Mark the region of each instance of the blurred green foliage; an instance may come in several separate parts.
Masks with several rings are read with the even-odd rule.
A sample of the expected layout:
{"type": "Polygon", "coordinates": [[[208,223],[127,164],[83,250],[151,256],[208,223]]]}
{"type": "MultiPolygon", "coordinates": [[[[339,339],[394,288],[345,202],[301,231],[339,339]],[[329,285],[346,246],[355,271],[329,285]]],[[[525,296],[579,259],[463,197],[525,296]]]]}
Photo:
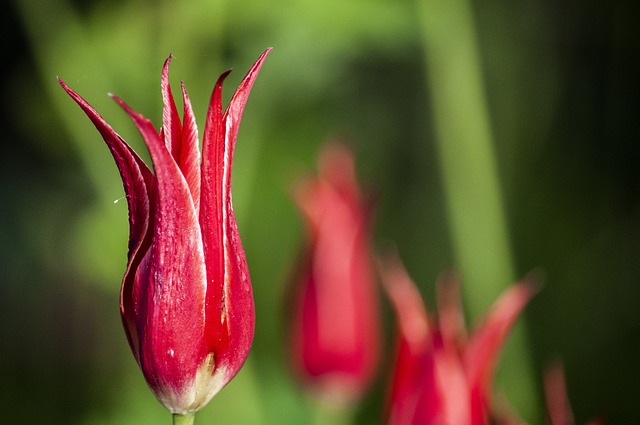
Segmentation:
{"type": "MultiPolygon", "coordinates": [[[[201,129],[208,99],[217,76],[231,66],[237,69],[226,82],[227,99],[252,61],[268,46],[275,47],[257,80],[243,119],[234,162],[234,203],[251,271],[258,317],[254,348],[245,369],[198,415],[197,424],[311,424],[314,407],[292,380],[286,368],[285,304],[286,288],[302,238],[302,228],[287,191],[296,178],[314,168],[317,149],[327,138],[345,138],[357,152],[361,181],[379,198],[374,237],[380,246],[394,243],[431,306],[436,275],[445,267],[460,267],[440,166],[434,88],[427,85],[433,71],[425,57],[423,22],[429,3],[384,0],[260,1],[16,0],[2,6],[2,150],[0,173],[0,365],[0,404],[4,422],[32,424],[157,424],[171,421],[147,389],[127,346],[118,317],[118,292],[126,257],[127,219],[121,184],[111,157],[94,128],[56,83],[57,74],[89,101],[138,152],[146,152],[131,123],[106,94],[111,91],[158,124],[161,115],[160,72],[164,59],[173,52],[171,81],[185,80],[201,129]]],[[[518,277],[539,266],[545,275],[544,288],[527,310],[524,321],[535,375],[541,384],[543,368],[552,360],[563,358],[577,424],[601,412],[610,424],[635,423],[640,377],[640,288],[640,147],[637,121],[640,111],[639,3],[633,1],[587,2],[538,0],[523,2],[487,0],[470,2],[482,86],[500,190],[514,272],[518,277]]],[[[358,424],[379,423],[387,370],[381,369],[377,386],[355,414],[358,424]]],[[[473,318],[486,307],[466,298],[473,318]]],[[[523,410],[543,409],[535,402],[523,410]]]]}

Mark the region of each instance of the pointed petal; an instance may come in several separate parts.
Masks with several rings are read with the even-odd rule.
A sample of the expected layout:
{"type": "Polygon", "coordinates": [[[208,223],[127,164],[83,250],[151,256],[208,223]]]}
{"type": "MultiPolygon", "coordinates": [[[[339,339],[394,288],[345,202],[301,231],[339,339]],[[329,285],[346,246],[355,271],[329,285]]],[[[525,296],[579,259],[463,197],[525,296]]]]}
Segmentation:
{"type": "Polygon", "coordinates": [[[57,80],[62,87],[82,109],[92,122],[105,141],[114,158],[122,179],[129,210],[130,232],[130,250],[138,245],[143,237],[147,226],[148,212],[147,182],[152,181],[152,174],[149,169],[135,152],[87,102],[60,79],[57,80]]]}
{"type": "Polygon", "coordinates": [[[399,258],[395,254],[384,260],[380,268],[383,287],[388,295],[397,317],[400,333],[415,353],[422,351],[424,347],[430,345],[433,337],[431,321],[424,305],[420,292],[411,278],[407,273],[399,258]]]}
{"type": "Polygon", "coordinates": [[[512,327],[522,310],[536,291],[537,286],[533,278],[528,278],[507,289],[493,305],[482,323],[477,327],[472,336],[465,354],[465,359],[467,374],[473,393],[474,412],[485,410],[490,394],[491,381],[494,369],[501,349],[512,327]]]}
{"type": "Polygon", "coordinates": [[[433,418],[438,407],[437,397],[432,397],[436,392],[436,384],[434,374],[433,337],[430,321],[419,292],[397,255],[393,254],[384,260],[379,267],[383,286],[390,300],[396,317],[399,334],[397,351],[387,408],[387,423],[391,425],[408,425],[416,423],[418,411],[422,411],[424,423],[429,423],[426,417],[433,418]]]}
{"type": "Polygon", "coordinates": [[[157,200],[152,244],[136,275],[136,281],[146,282],[138,286],[141,290],[133,296],[140,319],[137,323],[140,337],[140,363],[146,378],[160,400],[173,400],[176,394],[193,394],[188,389],[194,385],[197,372],[204,360],[203,345],[206,275],[200,228],[187,183],[170,153],[149,121],[129,108],[122,100],[114,98],[130,116],[142,135],[151,155],[157,180],[157,200]],[[175,393],[167,393],[168,389],[173,389],[175,393]],[[179,348],[180,353],[173,352],[179,348]]]}
{"type": "MultiPolygon", "coordinates": [[[[157,185],[155,177],[141,159],[136,154],[136,159],[143,173],[148,198],[145,211],[147,219],[145,220],[146,226],[144,230],[144,236],[135,249],[130,249],[128,264],[124,275],[120,293],[120,309],[124,327],[126,331],[127,337],[135,358],[139,363],[139,348],[140,350],[139,337],[136,322],[136,314],[134,302],[134,295],[138,290],[136,287],[135,275],[152,242],[153,235],[151,229],[154,227],[157,185]]],[[[127,145],[133,155],[135,152],[127,145]]]]}
{"type": "Polygon", "coordinates": [[[421,399],[422,415],[438,418],[431,424],[458,424],[481,425],[474,421],[470,401],[470,390],[463,363],[456,346],[444,346],[441,338],[435,344],[433,359],[433,370],[435,383],[435,390],[426,387],[421,399]],[[433,409],[434,400],[437,400],[437,408],[433,409]]]}
{"type": "Polygon", "coordinates": [[[327,180],[334,189],[340,192],[345,199],[352,199],[359,202],[361,197],[358,189],[359,187],[357,182],[355,164],[355,159],[353,151],[352,151],[342,144],[335,142],[325,146],[320,154],[318,163],[319,173],[324,180],[327,180]]]}
{"type": "Polygon", "coordinates": [[[256,62],[242,81],[223,117],[222,110],[222,84],[229,72],[224,73],[217,81],[212,95],[204,131],[202,164],[201,169],[201,191],[200,222],[202,229],[207,271],[207,337],[210,349],[225,369],[225,376],[221,377],[224,386],[238,371],[246,359],[253,338],[254,326],[254,304],[247,266],[235,220],[231,200],[231,173],[234,147],[242,112],[251,88],[268,50],[256,62]]]}
{"type": "MultiPolygon", "coordinates": [[[[360,234],[365,235],[369,229],[373,207],[371,203],[361,195],[355,175],[351,175],[354,171],[354,158],[351,152],[343,146],[335,145],[327,145],[322,149],[318,163],[319,173],[319,178],[304,178],[297,182],[293,188],[291,195],[297,206],[304,215],[310,235],[310,239],[314,239],[316,234],[323,231],[319,226],[331,227],[334,223],[322,224],[326,221],[334,221],[352,235],[360,234]],[[330,220],[327,217],[327,213],[334,217],[330,220]],[[356,232],[353,228],[361,229],[361,232],[356,232]]],[[[329,230],[325,235],[332,235],[329,230]]]]}
{"type": "Polygon", "coordinates": [[[162,95],[163,99],[163,122],[162,133],[166,147],[171,153],[172,157],[177,161],[180,156],[182,133],[182,127],[173,95],[171,89],[168,75],[170,62],[173,59],[171,54],[166,60],[163,67],[161,82],[162,95]]]}
{"type": "Polygon", "coordinates": [[[248,355],[253,339],[255,324],[255,311],[253,295],[245,252],[242,246],[235,217],[231,210],[228,219],[228,233],[229,240],[225,250],[226,263],[223,296],[224,307],[222,320],[227,323],[229,335],[229,343],[226,350],[223,354],[221,361],[228,364],[228,380],[236,375],[244,363],[248,355]]]}
{"type": "Polygon", "coordinates": [[[229,71],[219,77],[213,90],[204,131],[201,172],[201,190],[200,223],[202,230],[207,276],[207,308],[206,315],[209,325],[205,336],[212,352],[216,353],[225,351],[228,340],[228,325],[225,320],[224,292],[225,280],[225,267],[229,260],[226,256],[225,249],[228,227],[229,182],[223,181],[227,174],[225,168],[231,166],[225,159],[225,130],[222,120],[222,84],[229,71]]]}
{"type": "Polygon", "coordinates": [[[444,346],[455,351],[461,350],[466,340],[466,331],[460,293],[460,278],[458,274],[451,271],[441,273],[436,285],[439,330],[443,341],[444,346]]]}
{"type": "MultiPolygon", "coordinates": [[[[233,155],[237,136],[242,115],[251,89],[258,75],[264,61],[272,49],[270,48],[264,52],[252,66],[239,85],[228,105],[223,118],[226,128],[226,132],[227,138],[225,142],[226,150],[233,155]]],[[[232,160],[232,155],[230,159],[232,160]]]]}
{"type": "Polygon", "coordinates": [[[564,372],[562,365],[558,363],[546,370],[544,376],[544,392],[546,401],[549,420],[549,425],[574,425],[574,420],[567,394],[564,372]]]}
{"type": "Polygon", "coordinates": [[[188,184],[196,211],[199,209],[200,187],[200,154],[198,144],[198,136],[194,113],[184,85],[181,83],[183,99],[183,123],[181,124],[174,98],[171,90],[168,73],[172,55],[170,55],[163,67],[161,87],[163,96],[163,126],[161,134],[167,148],[183,174],[188,184]]]}
{"type": "Polygon", "coordinates": [[[133,291],[133,276],[142,256],[150,243],[148,232],[150,225],[150,207],[155,196],[155,178],[147,166],[135,152],[83,98],[65,84],[62,80],[58,79],[61,86],[83,110],[95,126],[105,141],[114,158],[122,179],[128,206],[130,227],[128,261],[127,269],[124,276],[121,294],[121,311],[128,339],[134,355],[138,357],[138,337],[134,322],[131,295],[133,291]]]}
{"type": "Polygon", "coordinates": [[[179,166],[186,180],[190,190],[196,212],[199,212],[201,178],[200,173],[200,153],[198,145],[198,133],[194,113],[183,82],[181,84],[183,96],[184,111],[183,124],[181,138],[182,143],[180,152],[180,156],[178,160],[179,166]]]}

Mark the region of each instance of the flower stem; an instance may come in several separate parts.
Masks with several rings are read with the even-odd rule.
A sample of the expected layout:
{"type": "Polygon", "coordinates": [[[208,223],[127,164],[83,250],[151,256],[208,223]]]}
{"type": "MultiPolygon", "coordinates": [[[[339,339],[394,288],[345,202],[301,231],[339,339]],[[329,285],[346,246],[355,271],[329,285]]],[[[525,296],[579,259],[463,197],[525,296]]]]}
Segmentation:
{"type": "Polygon", "coordinates": [[[195,413],[189,413],[187,414],[173,414],[173,425],[194,425],[195,413]]]}
{"type": "MultiPolygon", "coordinates": [[[[471,0],[420,0],[420,14],[427,74],[426,78],[433,108],[438,153],[446,196],[447,211],[457,263],[463,279],[466,304],[473,319],[478,318],[514,278],[514,268],[500,184],[490,117],[485,96],[479,45],[471,0]]],[[[504,357],[503,364],[510,372],[504,383],[518,411],[531,423],[541,422],[535,413],[537,404],[533,374],[525,333],[521,325],[514,328],[504,357]]]]}

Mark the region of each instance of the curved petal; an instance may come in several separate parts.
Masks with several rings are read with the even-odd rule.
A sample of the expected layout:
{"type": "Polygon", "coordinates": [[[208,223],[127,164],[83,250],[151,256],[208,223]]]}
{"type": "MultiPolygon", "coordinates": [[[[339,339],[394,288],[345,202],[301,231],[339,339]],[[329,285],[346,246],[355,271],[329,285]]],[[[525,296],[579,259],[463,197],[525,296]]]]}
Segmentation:
{"type": "Polygon", "coordinates": [[[467,374],[472,391],[472,400],[475,417],[481,417],[480,412],[485,410],[490,392],[491,380],[500,351],[513,325],[521,312],[536,291],[537,287],[536,282],[530,277],[507,289],[493,305],[484,320],[473,333],[465,354],[465,361],[467,374]]]}
{"type": "Polygon", "coordinates": [[[254,326],[254,305],[248,270],[231,203],[231,173],[234,148],[240,120],[247,97],[269,49],[255,63],[243,80],[232,99],[226,112],[222,114],[222,84],[229,72],[224,73],[218,80],[213,90],[204,131],[201,177],[201,195],[200,218],[207,271],[207,325],[206,336],[210,352],[214,353],[219,366],[224,368],[221,386],[227,383],[239,370],[245,361],[253,338],[254,326]]]}
{"type": "Polygon", "coordinates": [[[387,424],[392,425],[411,425],[420,420],[427,424],[437,416],[439,399],[435,374],[434,353],[434,335],[431,322],[418,289],[407,273],[399,258],[394,254],[383,263],[380,268],[383,287],[388,295],[395,314],[399,333],[391,385],[387,408],[387,424]]]}
{"type": "Polygon", "coordinates": [[[131,297],[133,290],[133,276],[140,261],[150,243],[150,209],[154,202],[155,194],[155,177],[137,154],[85,100],[58,78],[59,83],[62,87],[82,109],[102,136],[113,156],[122,179],[128,206],[130,230],[129,240],[128,264],[123,280],[123,284],[121,292],[121,312],[129,343],[134,354],[138,359],[138,337],[134,321],[131,297]]]}
{"type": "Polygon", "coordinates": [[[544,393],[547,406],[547,412],[550,425],[574,425],[574,420],[567,393],[563,366],[558,362],[545,371],[544,376],[544,393]]]}
{"type": "Polygon", "coordinates": [[[164,139],[165,145],[176,162],[188,184],[196,211],[199,207],[200,187],[200,154],[198,146],[198,135],[195,117],[184,85],[181,81],[181,86],[183,98],[183,123],[181,123],[170,85],[168,73],[172,54],[165,62],[163,67],[161,84],[163,99],[163,126],[161,134],[164,139]]]}
{"type": "Polygon", "coordinates": [[[261,54],[261,55],[254,63],[239,85],[230,101],[223,118],[226,127],[227,143],[226,141],[227,149],[232,155],[235,145],[241,119],[250,91],[258,75],[264,61],[272,49],[270,48],[261,54]]]}
{"type": "Polygon", "coordinates": [[[182,133],[182,127],[175,102],[171,89],[168,75],[169,71],[169,66],[173,55],[169,55],[163,66],[161,82],[161,86],[163,101],[163,124],[162,131],[166,147],[171,153],[171,155],[177,162],[180,156],[182,133]]]}
{"type": "Polygon", "coordinates": [[[458,352],[462,350],[467,337],[463,311],[460,294],[460,278],[458,274],[452,271],[446,271],[441,274],[436,284],[437,305],[438,315],[438,326],[443,343],[443,346],[447,349],[458,352]]]}
{"type": "Polygon", "coordinates": [[[227,208],[229,184],[224,182],[225,168],[232,166],[225,161],[225,131],[222,121],[222,84],[229,71],[220,76],[213,90],[204,131],[201,172],[201,196],[200,217],[207,274],[207,292],[206,317],[209,324],[205,334],[210,351],[217,354],[225,350],[228,342],[228,325],[225,319],[224,293],[226,260],[224,250],[228,224],[226,222],[228,214],[227,208]]]}
{"type": "Polygon", "coordinates": [[[157,180],[157,197],[152,244],[136,275],[136,280],[145,283],[137,286],[141,290],[134,294],[140,339],[140,364],[147,380],[159,399],[171,410],[190,407],[196,397],[194,386],[197,372],[205,359],[203,355],[204,311],[206,284],[202,238],[195,210],[187,184],[176,163],[149,121],[129,108],[122,100],[114,98],[131,117],[142,135],[151,155],[157,180]]]}
{"type": "Polygon", "coordinates": [[[183,120],[183,124],[181,138],[181,143],[180,156],[177,160],[181,170],[189,187],[195,210],[199,213],[201,176],[200,175],[200,151],[198,145],[198,133],[194,113],[183,82],[181,84],[184,105],[183,120]]]}

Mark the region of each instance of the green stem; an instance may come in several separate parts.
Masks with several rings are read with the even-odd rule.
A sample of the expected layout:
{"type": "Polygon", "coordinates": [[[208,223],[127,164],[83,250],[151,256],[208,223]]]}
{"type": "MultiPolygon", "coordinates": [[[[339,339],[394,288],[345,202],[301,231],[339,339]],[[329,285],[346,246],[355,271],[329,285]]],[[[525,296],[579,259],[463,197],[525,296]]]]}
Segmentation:
{"type": "MultiPolygon", "coordinates": [[[[447,211],[457,265],[462,275],[465,304],[474,319],[482,315],[503,290],[514,280],[514,268],[494,150],[494,142],[484,90],[484,83],[471,0],[419,0],[424,52],[426,61],[427,80],[432,103],[439,158],[445,192],[447,211]]],[[[537,423],[535,388],[527,341],[521,323],[513,331],[503,358],[502,367],[509,372],[503,376],[502,383],[518,412],[532,423],[537,423]]]]}
{"type": "Polygon", "coordinates": [[[184,415],[180,414],[173,414],[173,425],[194,425],[195,413],[189,413],[184,415]]]}
{"type": "Polygon", "coordinates": [[[483,86],[483,79],[472,11],[468,0],[424,0],[422,12],[423,43],[425,50],[427,77],[433,107],[438,151],[445,189],[449,220],[458,264],[465,282],[464,286],[471,316],[479,317],[514,278],[507,228],[494,151],[494,144],[483,86]]]}

